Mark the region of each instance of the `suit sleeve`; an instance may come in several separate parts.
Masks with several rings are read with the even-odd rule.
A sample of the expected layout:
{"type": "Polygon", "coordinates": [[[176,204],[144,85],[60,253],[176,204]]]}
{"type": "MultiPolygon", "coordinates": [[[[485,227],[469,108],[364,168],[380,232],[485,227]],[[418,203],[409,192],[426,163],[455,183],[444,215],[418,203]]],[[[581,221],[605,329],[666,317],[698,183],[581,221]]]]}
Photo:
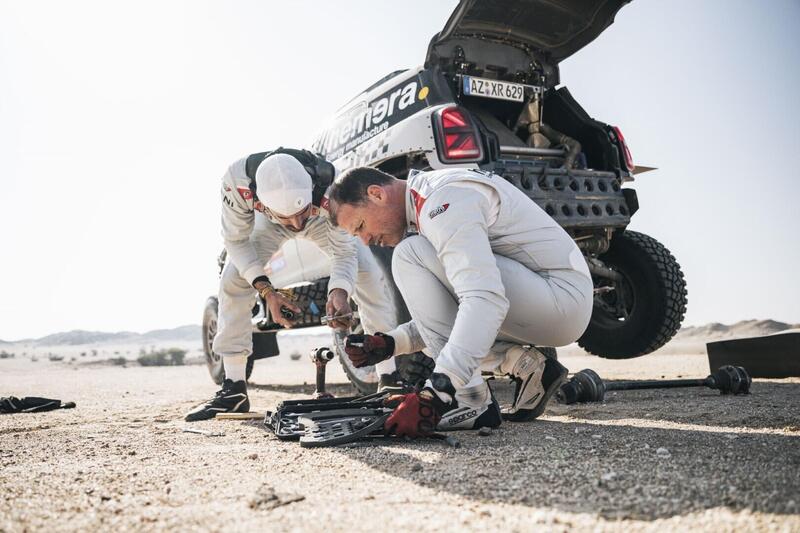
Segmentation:
{"type": "Polygon", "coordinates": [[[332,251],[331,264],[331,273],[328,288],[329,292],[339,287],[347,292],[348,296],[352,296],[355,284],[358,267],[358,263],[357,250],[355,238],[341,229],[334,226],[329,218],[328,221],[328,237],[332,251]]]}
{"type": "Polygon", "coordinates": [[[506,316],[509,306],[498,267],[489,242],[488,223],[491,208],[488,198],[477,191],[462,187],[446,187],[433,193],[425,203],[425,214],[420,216],[421,233],[431,242],[445,270],[446,277],[452,286],[459,303],[457,314],[450,337],[437,358],[435,371],[447,374],[456,387],[463,387],[468,383],[495,341],[500,327],[506,316]],[[442,211],[432,217],[428,215],[434,210],[442,211]],[[440,210],[447,203],[446,210],[440,210]]]}
{"type": "Polygon", "coordinates": [[[264,275],[263,267],[250,240],[254,225],[254,211],[238,191],[229,170],[223,177],[221,191],[222,212],[221,217],[222,235],[229,259],[243,277],[251,284],[255,278],[264,275]]]}
{"type": "Polygon", "coordinates": [[[426,346],[424,340],[419,332],[415,322],[411,320],[385,333],[394,338],[395,344],[395,349],[393,355],[399,355],[408,354],[423,350],[426,346]]]}

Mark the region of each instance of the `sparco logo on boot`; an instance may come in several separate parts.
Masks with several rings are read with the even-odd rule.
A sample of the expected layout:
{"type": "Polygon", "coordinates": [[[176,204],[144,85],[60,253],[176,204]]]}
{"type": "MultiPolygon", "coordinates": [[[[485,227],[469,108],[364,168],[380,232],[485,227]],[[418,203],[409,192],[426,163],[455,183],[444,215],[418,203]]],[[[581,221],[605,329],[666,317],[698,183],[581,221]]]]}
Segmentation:
{"type": "Polygon", "coordinates": [[[441,421],[443,424],[449,426],[453,426],[458,424],[464,421],[477,416],[477,410],[474,409],[469,411],[453,417],[449,419],[441,421]]]}

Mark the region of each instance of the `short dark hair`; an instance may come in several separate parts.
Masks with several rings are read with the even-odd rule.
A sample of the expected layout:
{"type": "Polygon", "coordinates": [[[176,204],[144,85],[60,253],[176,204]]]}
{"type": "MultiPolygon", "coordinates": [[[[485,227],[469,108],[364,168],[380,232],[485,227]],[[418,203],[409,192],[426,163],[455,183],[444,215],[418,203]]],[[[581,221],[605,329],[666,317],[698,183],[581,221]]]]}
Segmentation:
{"type": "Polygon", "coordinates": [[[337,212],[340,204],[363,205],[367,200],[367,190],[369,186],[374,185],[386,186],[393,182],[395,177],[372,167],[358,167],[348,170],[335,179],[330,191],[331,209],[331,222],[338,227],[337,212]]]}
{"type": "Polygon", "coordinates": [[[395,180],[394,176],[374,168],[370,167],[357,167],[346,171],[340,176],[336,178],[331,190],[330,199],[339,204],[362,204],[366,202],[367,198],[367,190],[369,186],[374,185],[386,186],[395,180]]]}

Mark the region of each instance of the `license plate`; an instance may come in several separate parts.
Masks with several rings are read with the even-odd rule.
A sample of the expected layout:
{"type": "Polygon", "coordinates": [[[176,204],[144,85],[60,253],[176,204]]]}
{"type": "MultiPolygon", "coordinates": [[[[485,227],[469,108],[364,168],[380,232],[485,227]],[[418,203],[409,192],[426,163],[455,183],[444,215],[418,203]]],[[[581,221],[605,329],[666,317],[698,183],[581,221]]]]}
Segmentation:
{"type": "Polygon", "coordinates": [[[520,84],[467,76],[463,76],[463,94],[473,96],[479,96],[491,98],[521,102],[524,98],[524,85],[520,84]]]}

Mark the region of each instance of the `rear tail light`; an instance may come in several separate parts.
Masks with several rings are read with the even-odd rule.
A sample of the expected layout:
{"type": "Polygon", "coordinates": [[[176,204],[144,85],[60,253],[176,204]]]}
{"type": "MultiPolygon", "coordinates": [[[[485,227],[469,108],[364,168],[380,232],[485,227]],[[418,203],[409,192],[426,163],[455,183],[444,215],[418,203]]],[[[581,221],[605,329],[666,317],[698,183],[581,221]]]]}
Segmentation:
{"type": "Polygon", "coordinates": [[[439,153],[441,159],[446,162],[479,161],[484,157],[478,131],[472,122],[467,112],[457,107],[447,107],[437,112],[434,116],[435,128],[437,132],[439,153]]]}
{"type": "Polygon", "coordinates": [[[633,172],[635,168],[634,162],[629,148],[621,131],[618,127],[614,126],[612,129],[616,137],[618,142],[624,158],[624,162],[629,172],[633,172]]]}

